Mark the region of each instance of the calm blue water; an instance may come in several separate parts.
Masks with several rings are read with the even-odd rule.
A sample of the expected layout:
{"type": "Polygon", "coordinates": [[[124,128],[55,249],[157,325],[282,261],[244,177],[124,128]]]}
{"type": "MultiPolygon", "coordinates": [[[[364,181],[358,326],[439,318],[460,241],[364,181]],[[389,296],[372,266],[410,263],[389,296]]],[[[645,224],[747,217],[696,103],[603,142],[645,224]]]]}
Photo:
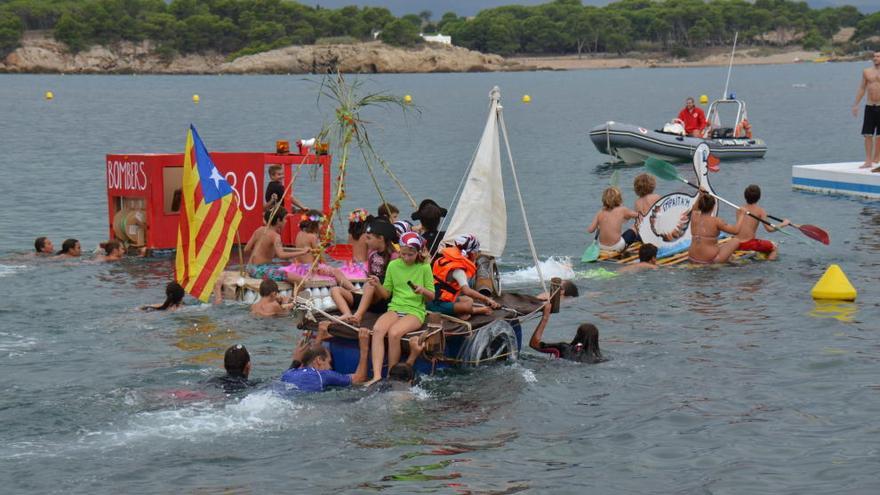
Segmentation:
{"type": "MultiPolygon", "coordinates": [[[[170,315],[140,313],[134,307],[159,301],[172,268],[168,260],[128,260],[111,266],[86,263],[35,263],[25,255],[36,236],[77,237],[88,251],[107,236],[103,162],[106,152],[182,152],[187,125],[193,121],[211,151],[271,150],[276,140],[313,136],[332,111],[316,101],[318,79],[295,76],[188,77],[0,75],[0,371],[6,378],[0,386],[0,478],[4,493],[301,493],[877,493],[880,397],[877,270],[880,265],[880,207],[876,202],[792,192],[790,165],[862,159],[861,123],[848,114],[862,64],[736,67],[731,87],[748,102],[750,122],[771,148],[765,160],[727,163],[711,179],[718,194],[738,202],[745,184],[759,183],[769,212],[826,228],[833,241],[827,248],[798,235],[770,237],[782,243],[780,261],[702,269],[680,268],[607,280],[578,277],[582,295],[552,320],[545,340],[568,339],[582,320],[598,324],[608,362],[590,367],[550,361],[527,350],[517,364],[428,378],[411,400],[353,391],[287,401],[259,392],[230,401],[202,384],[221,370],[223,350],[233,343],[246,343],[254,359],[254,377],[270,381],[286,367],[297,334],[288,320],[252,320],[243,306],[195,307],[170,315]],[[830,263],[839,263],[859,291],[858,303],[816,306],[808,291],[830,263]],[[54,102],[41,99],[47,89],[56,93],[54,102]]],[[[584,134],[592,125],[613,119],[657,127],[676,114],[685,96],[721,93],[724,68],[488,74],[390,75],[364,78],[366,89],[412,95],[421,110],[403,116],[396,110],[371,112],[374,143],[416,198],[431,197],[448,206],[485,123],[488,90],[497,83],[505,95],[505,115],[540,258],[577,259],[588,241],[584,231],[613,172],[584,134]],[[527,92],[533,104],[518,102],[527,92]]],[[[520,270],[530,262],[521,221],[511,199],[509,246],[503,260],[506,283],[537,291],[534,275],[520,270]]],[[[354,166],[346,209],[379,203],[361,165],[354,166]]],[[[619,175],[628,204],[635,199],[628,185],[640,169],[624,168],[619,175]]],[[[406,199],[388,183],[390,201],[404,207],[406,199]]],[[[545,265],[552,274],[567,271],[561,263],[545,265]]],[[[672,184],[660,183],[660,193],[675,190],[672,184]]]]}

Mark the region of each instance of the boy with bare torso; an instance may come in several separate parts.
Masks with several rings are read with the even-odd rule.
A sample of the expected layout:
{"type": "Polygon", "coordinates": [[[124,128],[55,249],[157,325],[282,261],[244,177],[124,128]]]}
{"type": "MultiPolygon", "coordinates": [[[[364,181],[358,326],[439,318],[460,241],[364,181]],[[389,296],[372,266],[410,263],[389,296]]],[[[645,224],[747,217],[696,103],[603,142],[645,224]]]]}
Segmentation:
{"type": "Polygon", "coordinates": [[[638,218],[638,213],[622,205],[622,195],[617,187],[609,187],[603,193],[602,197],[603,207],[596,214],[588,229],[590,233],[594,232],[599,229],[598,241],[601,249],[605,251],[621,252],[630,244],[636,240],[636,235],[634,231],[628,230],[621,235],[623,225],[626,220],[638,218]]]}
{"type": "Polygon", "coordinates": [[[250,256],[246,269],[247,273],[254,278],[266,278],[277,281],[286,281],[295,283],[301,280],[299,276],[282,270],[280,265],[272,263],[274,259],[289,260],[306,253],[308,249],[296,249],[289,251],[285,250],[281,240],[280,232],[282,228],[287,211],[279,208],[273,216],[273,209],[267,209],[264,215],[265,225],[255,231],[244,248],[244,252],[250,256]]]}
{"type": "MultiPolygon", "coordinates": [[[[852,110],[853,116],[857,117],[859,104],[863,97],[867,94],[862,134],[864,138],[865,154],[865,161],[860,168],[870,168],[874,164],[880,163],[880,51],[875,51],[872,58],[873,66],[863,70],[860,84],[852,110]]],[[[880,165],[870,171],[880,174],[880,165]]]]}
{"type": "Polygon", "coordinates": [[[266,279],[261,282],[259,289],[260,299],[253,304],[250,309],[251,314],[255,316],[264,317],[285,316],[289,313],[293,305],[288,297],[281,296],[276,282],[270,279],[266,279]]]}
{"type": "MultiPolygon", "coordinates": [[[[746,203],[737,212],[738,232],[735,237],[740,241],[739,250],[767,253],[769,260],[775,260],[777,256],[777,246],[769,241],[755,238],[758,225],[758,221],[755,217],[766,220],[767,212],[757,204],[761,196],[761,191],[759,186],[752,184],[745,189],[744,196],[746,203]]],[[[777,229],[764,223],[765,230],[772,232],[777,229]]],[[[786,218],[778,227],[784,227],[790,224],[786,218]]]]}

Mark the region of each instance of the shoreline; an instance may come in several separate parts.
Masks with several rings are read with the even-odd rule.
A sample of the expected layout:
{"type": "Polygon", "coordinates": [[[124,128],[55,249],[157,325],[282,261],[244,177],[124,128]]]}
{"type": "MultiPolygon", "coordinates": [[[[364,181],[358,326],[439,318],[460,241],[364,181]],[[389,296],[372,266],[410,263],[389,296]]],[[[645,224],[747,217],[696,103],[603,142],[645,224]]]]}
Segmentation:
{"type": "MultiPolygon", "coordinates": [[[[630,56],[609,57],[590,55],[585,55],[580,58],[576,55],[560,55],[508,57],[506,61],[534,66],[539,70],[582,70],[605,69],[650,68],[682,68],[727,66],[730,59],[729,51],[725,52],[716,50],[699,58],[679,59],[663,54],[634,54],[630,56]]],[[[831,59],[822,56],[820,51],[804,50],[798,46],[788,49],[773,49],[771,53],[762,53],[762,48],[749,48],[735,54],[734,65],[781,65],[803,63],[858,60],[858,58],[838,58],[831,59]]]]}
{"type": "MultiPolygon", "coordinates": [[[[428,44],[408,49],[388,46],[378,42],[344,45],[322,45],[290,46],[229,60],[226,55],[215,53],[182,55],[164,61],[149,42],[132,43],[124,42],[109,46],[95,46],[74,54],[44,31],[26,32],[21,46],[0,61],[0,73],[39,74],[129,74],[152,75],[289,74],[321,74],[333,72],[378,74],[383,73],[441,73],[551,71],[639,68],[677,68],[726,66],[729,62],[729,49],[720,47],[694,51],[690,58],[674,58],[665,53],[635,52],[622,56],[584,55],[579,58],[576,54],[502,57],[452,46],[428,44]]],[[[823,57],[820,51],[803,50],[799,45],[786,48],[772,47],[748,47],[736,52],[734,65],[768,65],[816,62],[861,60],[859,57],[823,57]]]]}

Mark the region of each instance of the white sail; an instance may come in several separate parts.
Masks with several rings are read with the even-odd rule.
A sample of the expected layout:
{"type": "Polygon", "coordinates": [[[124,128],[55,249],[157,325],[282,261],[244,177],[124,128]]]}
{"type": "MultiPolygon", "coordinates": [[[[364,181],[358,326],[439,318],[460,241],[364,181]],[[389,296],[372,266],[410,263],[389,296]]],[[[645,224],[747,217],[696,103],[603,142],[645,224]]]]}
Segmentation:
{"type": "Polygon", "coordinates": [[[444,241],[453,239],[460,234],[471,233],[477,236],[481,244],[481,253],[499,258],[504,250],[507,238],[507,216],[501,165],[498,122],[500,107],[500,90],[496,85],[490,93],[491,104],[486,125],[468,175],[446,231],[444,241]]]}

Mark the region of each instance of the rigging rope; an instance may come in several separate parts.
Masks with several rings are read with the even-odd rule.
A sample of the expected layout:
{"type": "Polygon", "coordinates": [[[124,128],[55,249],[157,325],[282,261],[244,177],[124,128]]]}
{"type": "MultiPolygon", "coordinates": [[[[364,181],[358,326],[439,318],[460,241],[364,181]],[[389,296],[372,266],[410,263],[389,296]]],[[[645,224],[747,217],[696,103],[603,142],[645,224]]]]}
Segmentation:
{"type": "Polygon", "coordinates": [[[548,292],[544,278],[541,270],[539,260],[531,233],[529,224],[526,213],[513,158],[509,143],[507,129],[504,121],[502,108],[499,104],[497,113],[511,169],[522,215],[527,239],[532,256],[535,263],[535,267],[544,292],[548,292]]]}

